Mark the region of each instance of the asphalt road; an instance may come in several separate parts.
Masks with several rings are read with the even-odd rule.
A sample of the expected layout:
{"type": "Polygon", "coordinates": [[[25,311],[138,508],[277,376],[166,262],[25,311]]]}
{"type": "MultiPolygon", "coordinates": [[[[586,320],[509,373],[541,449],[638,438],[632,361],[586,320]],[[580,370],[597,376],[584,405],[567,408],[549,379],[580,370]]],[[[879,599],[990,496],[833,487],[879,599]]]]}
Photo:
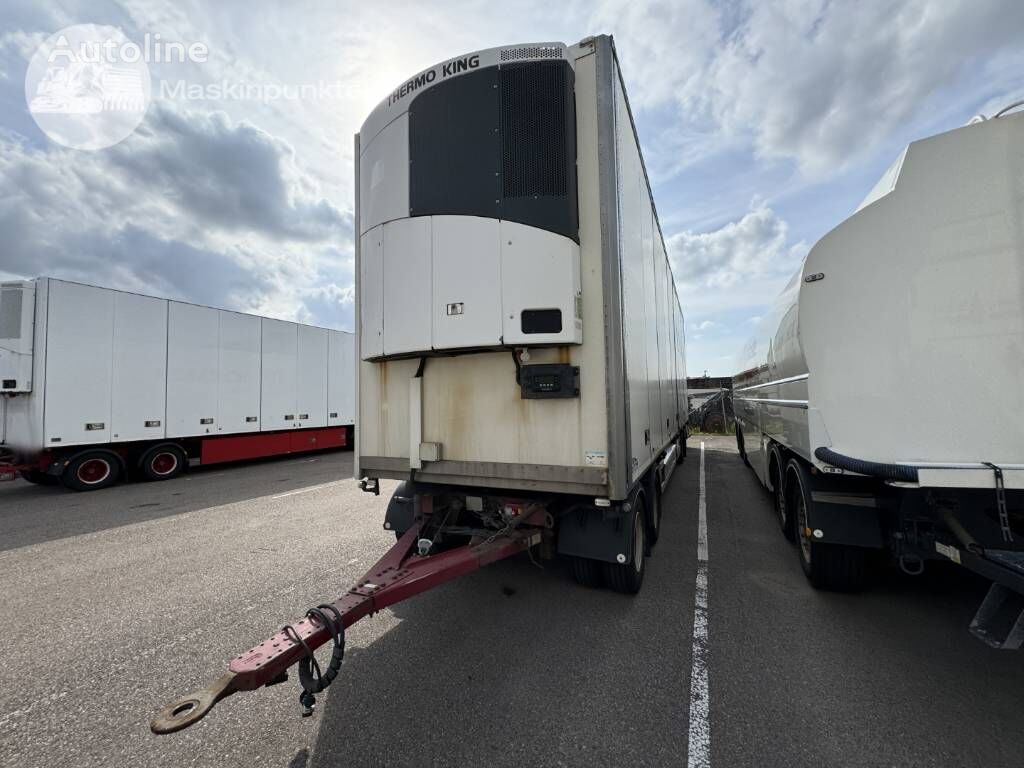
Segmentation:
{"type": "MultiPolygon", "coordinates": [[[[576,586],[558,563],[539,568],[524,556],[494,565],[352,626],[344,669],[311,718],[299,718],[296,682],[230,697],[194,728],[172,736],[152,737],[147,722],[160,705],[217,677],[230,659],[315,603],[346,590],[394,541],[380,526],[391,482],[377,498],[361,493],[352,480],[350,452],[204,471],[162,484],[129,485],[87,495],[17,483],[0,486],[0,766],[271,766],[279,767],[474,765],[681,765],[688,761],[700,442],[691,438],[690,456],[669,487],[662,537],[650,562],[644,590],[636,599],[576,586]]],[[[1020,655],[991,650],[969,637],[965,628],[986,586],[956,570],[936,570],[917,580],[891,573],[875,588],[858,596],[816,593],[805,584],[793,548],[777,532],[767,498],[726,439],[706,439],[709,634],[707,648],[711,766],[931,765],[1017,766],[1024,751],[1019,712],[1024,675],[1020,655]]]]}

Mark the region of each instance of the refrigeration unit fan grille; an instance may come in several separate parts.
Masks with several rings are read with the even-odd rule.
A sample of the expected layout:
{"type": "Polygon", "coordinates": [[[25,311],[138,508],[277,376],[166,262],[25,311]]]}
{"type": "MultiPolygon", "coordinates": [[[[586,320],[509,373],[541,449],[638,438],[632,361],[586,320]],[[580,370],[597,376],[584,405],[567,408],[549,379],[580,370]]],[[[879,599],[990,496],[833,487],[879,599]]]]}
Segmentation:
{"type": "Polygon", "coordinates": [[[568,194],[568,165],[566,155],[566,128],[567,69],[561,61],[525,63],[502,68],[501,77],[502,160],[503,193],[505,197],[560,197],[568,194]]]}

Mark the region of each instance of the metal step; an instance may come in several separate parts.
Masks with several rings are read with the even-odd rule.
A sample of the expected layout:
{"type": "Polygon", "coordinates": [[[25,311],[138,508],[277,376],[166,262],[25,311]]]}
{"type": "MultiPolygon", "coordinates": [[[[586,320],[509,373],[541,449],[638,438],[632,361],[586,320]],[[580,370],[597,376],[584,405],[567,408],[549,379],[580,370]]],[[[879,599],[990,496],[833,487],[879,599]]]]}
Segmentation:
{"type": "MultiPolygon", "coordinates": [[[[1004,650],[1019,650],[1024,642],[1024,596],[998,583],[993,583],[971,622],[969,629],[972,634],[993,648],[1004,650]]],[[[1013,565],[1019,567],[1018,563],[1013,565]]]]}

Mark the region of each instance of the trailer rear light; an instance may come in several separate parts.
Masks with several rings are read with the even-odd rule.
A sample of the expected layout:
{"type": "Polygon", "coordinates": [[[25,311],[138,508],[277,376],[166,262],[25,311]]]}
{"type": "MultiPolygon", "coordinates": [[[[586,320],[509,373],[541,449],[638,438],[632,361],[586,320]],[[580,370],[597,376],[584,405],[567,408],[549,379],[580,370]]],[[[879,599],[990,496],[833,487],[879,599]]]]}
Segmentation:
{"type": "Polygon", "coordinates": [[[522,512],[522,506],[519,504],[513,504],[509,503],[504,505],[504,513],[507,518],[514,518],[519,516],[522,512]]]}

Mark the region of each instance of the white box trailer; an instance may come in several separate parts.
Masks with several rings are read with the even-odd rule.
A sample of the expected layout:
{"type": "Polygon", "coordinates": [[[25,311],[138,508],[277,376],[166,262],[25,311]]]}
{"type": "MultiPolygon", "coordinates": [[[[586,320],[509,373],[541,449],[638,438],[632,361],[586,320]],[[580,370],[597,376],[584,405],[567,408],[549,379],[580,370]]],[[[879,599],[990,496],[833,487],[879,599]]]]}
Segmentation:
{"type": "Polygon", "coordinates": [[[878,551],[888,551],[907,572],[919,572],[928,559],[947,559],[983,574],[996,584],[971,628],[994,644],[1012,646],[1024,640],[1024,619],[1012,631],[993,632],[992,617],[1004,616],[1012,591],[1024,592],[1024,218],[1020,183],[1024,175],[1024,114],[1011,114],[914,142],[902,153],[853,215],[819,240],[762,325],[766,334],[748,343],[734,387],[738,447],[761,481],[773,494],[783,534],[798,541],[801,566],[815,586],[840,588],[859,587],[878,551]]]}
{"type": "Polygon", "coordinates": [[[644,553],[658,536],[660,492],[685,449],[686,405],[683,317],[612,39],[601,35],[574,45],[543,43],[487,49],[439,63],[404,82],[369,115],[356,138],[358,399],[356,476],[373,492],[380,477],[405,480],[389,508],[386,526],[401,534],[430,507],[462,530],[508,524],[507,511],[540,505],[548,516],[548,548],[572,557],[577,577],[592,584],[604,573],[613,587],[635,592],[642,580],[644,553]]]}
{"type": "Polygon", "coordinates": [[[8,452],[0,472],[9,479],[17,471],[35,482],[56,478],[78,490],[104,487],[126,473],[159,480],[175,476],[188,462],[205,464],[350,445],[349,433],[355,419],[353,334],[44,277],[0,284],[0,446],[8,452]]]}

